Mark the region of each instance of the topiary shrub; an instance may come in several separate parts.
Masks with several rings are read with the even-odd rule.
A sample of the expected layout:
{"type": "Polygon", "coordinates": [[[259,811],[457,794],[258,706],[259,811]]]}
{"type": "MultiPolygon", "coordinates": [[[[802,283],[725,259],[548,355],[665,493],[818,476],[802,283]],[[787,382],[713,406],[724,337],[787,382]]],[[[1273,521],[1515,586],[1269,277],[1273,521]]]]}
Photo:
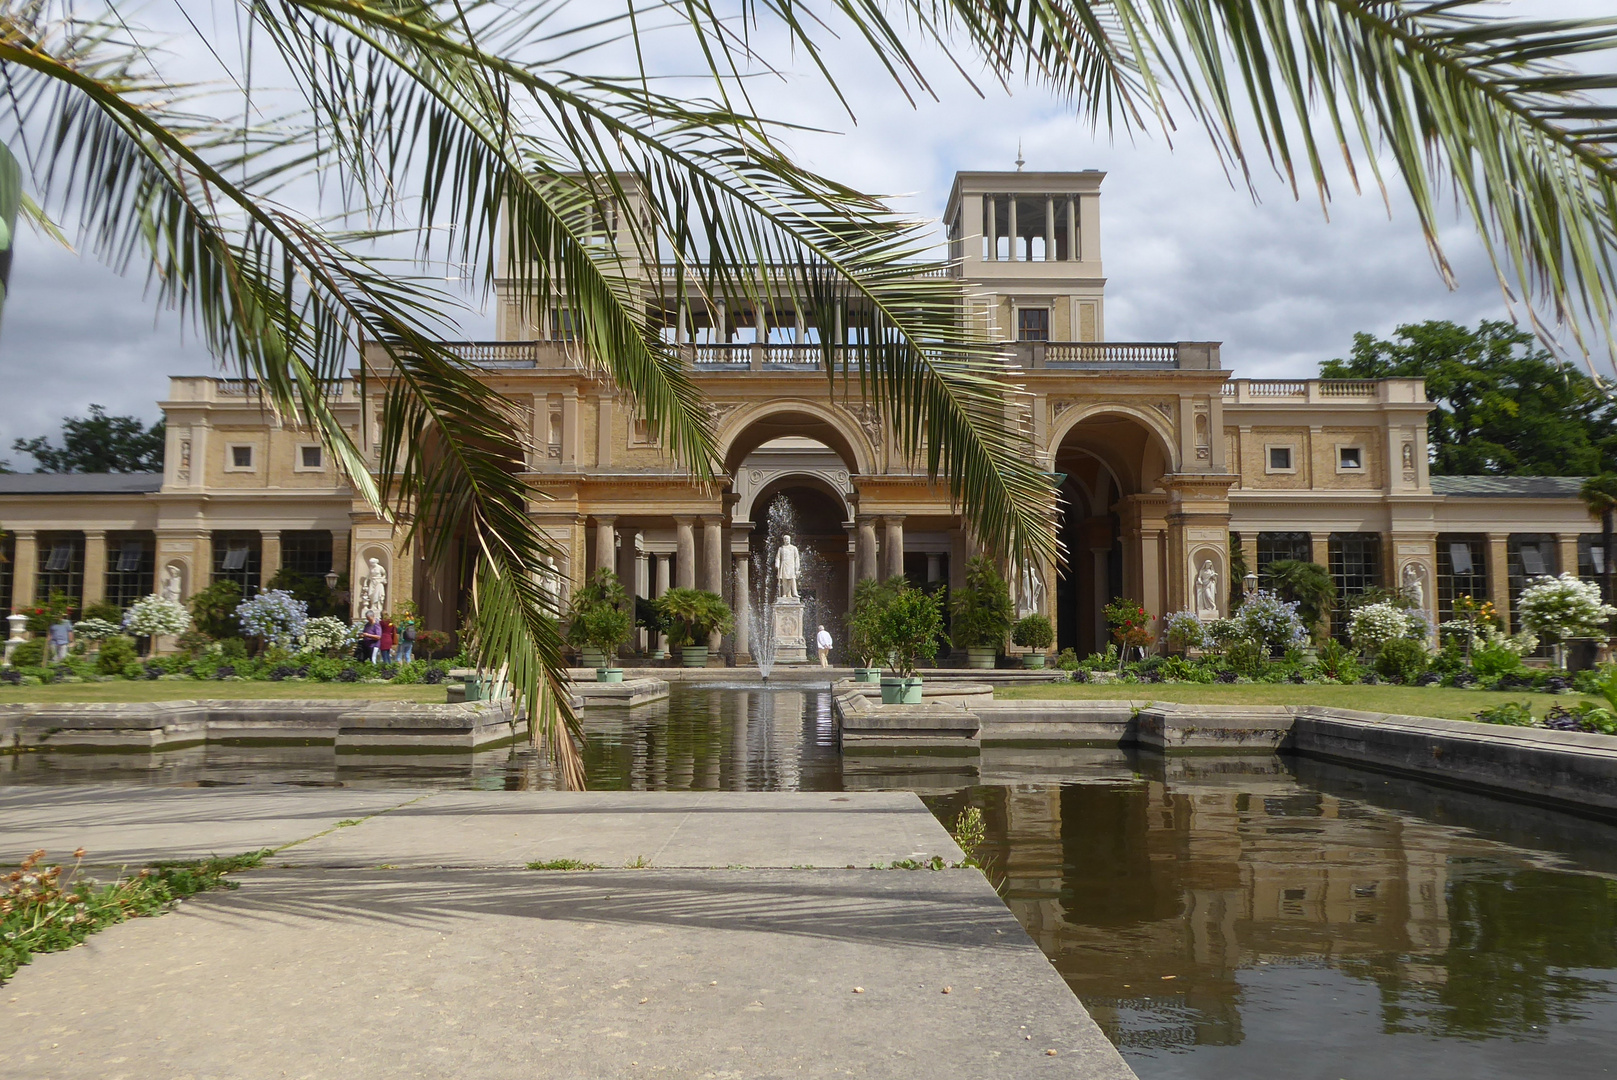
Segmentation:
{"type": "Polygon", "coordinates": [[[1376,652],[1374,666],[1376,673],[1391,681],[1412,685],[1429,667],[1429,655],[1423,643],[1407,638],[1395,638],[1384,642],[1376,652]]]}
{"type": "Polygon", "coordinates": [[[136,663],[137,655],[134,643],[130,638],[121,635],[108,638],[102,643],[96,662],[97,670],[104,675],[118,675],[123,673],[125,668],[136,663]]]}
{"type": "Polygon", "coordinates": [[[1049,648],[1054,642],[1054,630],[1050,620],[1042,614],[1034,613],[1024,617],[1013,626],[1011,634],[1013,643],[1019,646],[1041,652],[1049,648]]]}
{"type": "Polygon", "coordinates": [[[11,663],[14,667],[37,667],[42,665],[44,660],[46,643],[41,637],[25,641],[17,646],[13,653],[11,663]]]}

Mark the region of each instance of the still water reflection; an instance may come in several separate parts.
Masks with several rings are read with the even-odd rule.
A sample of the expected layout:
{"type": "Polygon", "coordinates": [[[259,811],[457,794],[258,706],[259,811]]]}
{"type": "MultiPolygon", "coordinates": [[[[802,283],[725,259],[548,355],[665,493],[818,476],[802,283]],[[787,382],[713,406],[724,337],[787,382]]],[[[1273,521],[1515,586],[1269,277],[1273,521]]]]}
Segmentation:
{"type": "MultiPolygon", "coordinates": [[[[986,870],[1016,915],[1145,1080],[1578,1077],[1612,1075],[1617,1047],[1617,827],[1348,768],[1267,756],[1165,758],[1110,749],[987,748],[979,758],[900,759],[840,755],[826,691],[677,687],[669,703],[625,713],[591,713],[586,760],[596,788],[681,790],[914,789],[946,824],[973,804],[987,819],[986,870]]],[[[549,781],[528,752],[509,748],[467,755],[338,755],[329,747],[209,747],[158,754],[26,754],[0,757],[0,784],[140,782],[162,784],[278,783],[363,786],[534,787],[549,781]]]]}

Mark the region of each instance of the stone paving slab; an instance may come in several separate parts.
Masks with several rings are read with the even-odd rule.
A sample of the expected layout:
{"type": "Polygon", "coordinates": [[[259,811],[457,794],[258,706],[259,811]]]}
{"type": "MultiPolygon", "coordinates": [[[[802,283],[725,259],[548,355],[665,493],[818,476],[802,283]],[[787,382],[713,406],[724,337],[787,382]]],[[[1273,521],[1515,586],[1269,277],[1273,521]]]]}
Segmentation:
{"type": "Polygon", "coordinates": [[[166,916],[121,924],[68,952],[38,957],[0,991],[0,1036],[8,1077],[220,1078],[547,1077],[830,1077],[905,1078],[1072,1077],[1130,1080],[1133,1074],[976,871],[345,871],[304,870],[248,872],[237,892],[205,894],[166,916]]]}
{"type": "Polygon", "coordinates": [[[87,849],[87,863],[98,866],[138,865],[156,860],[230,855],[305,839],[346,820],[362,819],[403,805],[426,794],[418,791],[302,788],[281,786],[252,786],[191,789],[111,785],[97,786],[0,788],[0,865],[15,864],[35,849],[44,848],[57,860],[81,846],[87,849]]]}
{"type": "Polygon", "coordinates": [[[275,858],[277,865],[340,867],[408,866],[445,867],[520,867],[532,861],[573,859],[614,868],[639,860],[657,867],[867,867],[906,859],[959,861],[964,857],[939,823],[910,792],[855,793],[785,792],[505,792],[445,791],[291,848],[275,858]]]}

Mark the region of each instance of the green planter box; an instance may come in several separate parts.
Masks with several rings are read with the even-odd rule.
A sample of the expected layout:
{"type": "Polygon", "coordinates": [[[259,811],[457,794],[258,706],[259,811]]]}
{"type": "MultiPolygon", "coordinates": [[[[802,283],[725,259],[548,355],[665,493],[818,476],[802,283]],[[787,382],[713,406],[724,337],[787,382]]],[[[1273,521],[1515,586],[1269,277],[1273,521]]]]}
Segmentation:
{"type": "Polygon", "coordinates": [[[1029,669],[1043,669],[1046,665],[1046,655],[1042,653],[1025,653],[1022,658],[1023,667],[1029,669]]]}
{"type": "Polygon", "coordinates": [[[709,649],[706,645],[701,646],[684,646],[681,650],[681,662],[683,667],[690,668],[703,668],[707,666],[709,649]]]}
{"type": "Polygon", "coordinates": [[[997,650],[992,647],[968,647],[966,651],[967,657],[967,667],[975,669],[992,669],[995,665],[997,650]]]}
{"type": "Polygon", "coordinates": [[[881,668],[856,668],[853,677],[856,683],[876,685],[882,683],[881,668]]]}
{"type": "Polygon", "coordinates": [[[601,667],[596,669],[596,682],[601,683],[622,683],[624,679],[623,669],[616,667],[601,667]]]}
{"type": "Polygon", "coordinates": [[[882,677],[880,682],[883,704],[921,704],[923,696],[923,680],[919,677],[905,679],[897,677],[882,677]]]}
{"type": "Polygon", "coordinates": [[[587,646],[580,649],[580,666],[598,669],[606,667],[606,657],[602,651],[587,646]]]}

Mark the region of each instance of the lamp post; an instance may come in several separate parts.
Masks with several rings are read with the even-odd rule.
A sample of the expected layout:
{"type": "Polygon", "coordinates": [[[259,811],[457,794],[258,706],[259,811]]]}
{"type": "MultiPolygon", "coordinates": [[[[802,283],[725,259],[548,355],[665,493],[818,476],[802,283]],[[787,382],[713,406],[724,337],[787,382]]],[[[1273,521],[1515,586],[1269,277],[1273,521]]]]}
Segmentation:
{"type": "Polygon", "coordinates": [[[1248,571],[1243,578],[1242,583],[1244,597],[1249,598],[1257,591],[1258,585],[1258,575],[1253,571],[1248,571]]]}

